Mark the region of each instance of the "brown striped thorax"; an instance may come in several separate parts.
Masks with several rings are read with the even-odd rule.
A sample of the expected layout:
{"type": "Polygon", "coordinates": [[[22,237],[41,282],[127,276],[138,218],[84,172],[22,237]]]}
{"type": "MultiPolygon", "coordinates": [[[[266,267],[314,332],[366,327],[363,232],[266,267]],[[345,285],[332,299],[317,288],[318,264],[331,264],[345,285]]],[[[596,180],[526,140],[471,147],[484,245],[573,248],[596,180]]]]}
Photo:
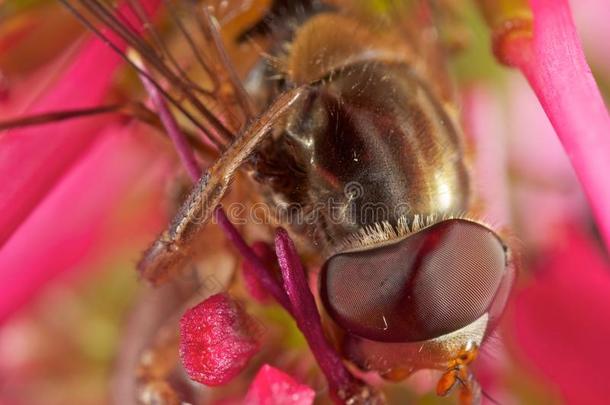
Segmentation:
{"type": "Polygon", "coordinates": [[[500,236],[485,225],[468,217],[472,196],[460,124],[452,112],[452,102],[438,55],[429,52],[423,56],[399,27],[370,22],[345,14],[325,11],[308,17],[294,32],[271,69],[268,64],[256,67],[248,86],[269,99],[293,86],[308,86],[271,137],[250,158],[252,176],[265,187],[267,195],[281,221],[308,241],[315,250],[322,252],[324,263],[320,275],[320,298],[327,316],[329,332],[344,355],[364,370],[375,370],[390,379],[400,379],[421,368],[444,369],[468,347],[475,351],[489,333],[506,304],[514,273],[508,249],[500,236]],[[263,82],[259,69],[282,80],[263,82]]]}

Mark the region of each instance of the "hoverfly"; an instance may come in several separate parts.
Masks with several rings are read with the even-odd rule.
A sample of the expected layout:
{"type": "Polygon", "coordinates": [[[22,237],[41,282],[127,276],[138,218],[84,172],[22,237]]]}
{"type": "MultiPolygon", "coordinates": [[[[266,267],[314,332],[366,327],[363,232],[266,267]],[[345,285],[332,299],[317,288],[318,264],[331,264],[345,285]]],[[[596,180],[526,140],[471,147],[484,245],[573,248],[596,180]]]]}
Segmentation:
{"type": "Polygon", "coordinates": [[[409,1],[394,5],[392,17],[367,15],[343,1],[274,1],[267,7],[257,2],[241,2],[231,10],[223,1],[215,7],[186,0],[179,6],[167,0],[169,18],[200,72],[200,82],[192,78],[156,31],[148,7],[132,0],[116,8],[95,0],[63,1],[86,25],[111,45],[183,115],[185,125],[202,134],[205,142],[198,146],[209,156],[216,156],[163,234],[148,248],[138,266],[141,277],[157,285],[176,280],[208,236],[205,229],[239,169],[245,172],[280,221],[321,263],[319,295],[329,335],[344,358],[364,371],[374,371],[390,380],[402,380],[418,369],[438,369],[444,372],[437,390],[445,395],[459,380],[466,403],[476,394],[468,367],[505,306],[515,272],[511,252],[500,234],[469,216],[473,199],[461,128],[453,109],[454,101],[433,25],[417,11],[433,10],[426,1],[409,1]],[[246,43],[255,44],[261,50],[246,62],[231,61],[226,48],[246,43]],[[147,69],[117,44],[124,40],[140,57],[147,69]],[[223,42],[222,32],[233,29],[232,42],[223,42]],[[138,22],[144,27],[144,37],[134,27],[138,22]],[[226,22],[213,12],[223,10],[226,22]],[[111,31],[111,35],[99,28],[98,22],[111,31]]]}

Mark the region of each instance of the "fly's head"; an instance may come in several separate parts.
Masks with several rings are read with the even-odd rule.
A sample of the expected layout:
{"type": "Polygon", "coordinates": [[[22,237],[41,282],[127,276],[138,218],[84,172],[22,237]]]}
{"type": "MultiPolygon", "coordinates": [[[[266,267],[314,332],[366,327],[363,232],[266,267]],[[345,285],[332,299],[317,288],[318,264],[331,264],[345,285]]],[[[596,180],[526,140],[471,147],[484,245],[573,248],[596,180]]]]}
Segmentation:
{"type": "Polygon", "coordinates": [[[375,243],[345,250],[330,257],[321,270],[321,299],[329,318],[336,327],[339,346],[346,357],[364,369],[377,371],[389,379],[399,380],[419,369],[439,369],[447,371],[439,384],[439,393],[450,381],[456,381],[476,355],[477,349],[488,335],[505,307],[514,276],[514,270],[506,244],[493,230],[480,223],[464,219],[446,219],[402,236],[379,242],[380,237],[370,237],[375,243]]]}

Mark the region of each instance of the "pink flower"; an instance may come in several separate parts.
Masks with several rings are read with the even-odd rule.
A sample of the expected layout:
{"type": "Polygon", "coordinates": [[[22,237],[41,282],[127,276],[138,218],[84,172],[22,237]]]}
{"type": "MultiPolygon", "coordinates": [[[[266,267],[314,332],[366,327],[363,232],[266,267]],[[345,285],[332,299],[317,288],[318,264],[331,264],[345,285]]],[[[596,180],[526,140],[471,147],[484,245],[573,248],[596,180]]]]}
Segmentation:
{"type": "MultiPolygon", "coordinates": [[[[480,152],[477,156],[479,189],[489,206],[487,212],[493,222],[511,224],[512,232],[519,240],[514,243],[523,256],[523,273],[535,271],[518,290],[511,310],[503,328],[510,338],[510,352],[497,351],[493,379],[487,382],[502,393],[501,370],[509,371],[511,351],[517,353],[517,364],[538,375],[549,383],[546,389],[557,390],[567,403],[605,403],[608,396],[605,384],[599,380],[610,352],[603,342],[610,341],[610,331],[606,326],[610,308],[606,303],[610,285],[609,264],[582,225],[590,218],[573,171],[578,173],[603,235],[609,205],[606,199],[610,184],[604,179],[609,160],[607,114],[584,59],[565,2],[532,1],[535,26],[532,40],[527,33],[508,35],[499,55],[523,70],[551,121],[545,117],[522,80],[510,78],[508,92],[503,96],[507,103],[499,103],[497,93],[480,87],[471,92],[468,105],[475,110],[468,114],[480,152]],[[558,148],[559,142],[553,137],[556,131],[568,152],[567,156],[558,148]],[[538,259],[537,265],[529,266],[532,259],[538,259]],[[569,167],[568,156],[575,167],[569,167]]],[[[498,399],[509,401],[513,393],[504,392],[498,399]]],[[[600,48],[599,38],[591,48],[600,48]]]]}
{"type": "Polygon", "coordinates": [[[532,32],[530,32],[529,21],[523,19],[509,20],[499,24],[496,46],[497,56],[507,64],[519,68],[528,80],[539,99],[559,137],[562,142],[587,195],[601,233],[610,249],[610,187],[605,174],[610,171],[610,117],[586,60],[566,0],[530,0],[534,19],[532,32]]]}
{"type": "MultiPolygon", "coordinates": [[[[13,286],[0,303],[0,320],[3,320],[35,294],[43,285],[66,269],[74,267],[87,256],[92,248],[102,249],[101,240],[105,214],[116,207],[138,180],[144,168],[150,168],[151,175],[159,175],[157,168],[164,166],[164,159],[157,160],[158,166],[153,165],[150,147],[137,147],[133,142],[133,135],[139,127],[122,123],[114,116],[105,115],[71,120],[63,122],[10,130],[0,135],[0,282],[13,286]]],[[[25,116],[60,110],[98,106],[104,102],[112,87],[114,74],[121,65],[121,59],[101,41],[89,38],[76,52],[67,52],[68,62],[60,61],[61,72],[52,83],[21,87],[19,91],[40,93],[33,101],[18,96],[16,100],[5,100],[11,117],[16,115],[25,116]]],[[[10,118],[1,114],[1,119],[10,118]]]]}
{"type": "Polygon", "coordinates": [[[514,306],[507,320],[507,326],[514,348],[522,362],[551,382],[568,404],[606,404],[610,393],[610,387],[607,383],[607,365],[610,361],[610,350],[608,346],[610,337],[610,262],[602,254],[598,245],[577,226],[566,226],[562,238],[546,252],[535,269],[534,277],[526,282],[515,295],[514,306]]]}
{"type": "Polygon", "coordinates": [[[285,373],[267,364],[263,365],[253,381],[243,402],[246,405],[309,405],[313,404],[315,393],[312,389],[305,385],[299,384],[291,377],[285,373]]]}
{"type": "MultiPolygon", "coordinates": [[[[4,245],[14,232],[58,181],[93,142],[99,133],[99,127],[109,120],[105,118],[85,119],[9,131],[0,137],[0,209],[3,213],[0,219],[0,246],[4,245]]],[[[33,114],[62,109],[94,106],[100,104],[109,90],[113,74],[119,66],[120,59],[98,40],[93,40],[85,44],[73,62],[53,87],[20,114],[33,114]]]]}
{"type": "Polygon", "coordinates": [[[158,160],[159,148],[152,144],[143,148],[141,128],[135,125],[108,122],[109,126],[98,134],[100,138],[60,180],[58,184],[48,192],[44,199],[24,221],[0,251],[0,281],[5,288],[0,297],[0,322],[4,320],[36,294],[52,279],[68,269],[74,268],[83,262],[107,257],[110,249],[121,249],[121,243],[140,234],[147,239],[159,224],[159,219],[154,220],[155,226],[147,225],[151,220],[150,216],[159,212],[150,201],[142,201],[139,213],[122,218],[112,217],[108,213],[119,212],[130,198],[146,195],[150,198],[156,194],[154,182],[159,180],[163,174],[163,161],[158,160]]]}

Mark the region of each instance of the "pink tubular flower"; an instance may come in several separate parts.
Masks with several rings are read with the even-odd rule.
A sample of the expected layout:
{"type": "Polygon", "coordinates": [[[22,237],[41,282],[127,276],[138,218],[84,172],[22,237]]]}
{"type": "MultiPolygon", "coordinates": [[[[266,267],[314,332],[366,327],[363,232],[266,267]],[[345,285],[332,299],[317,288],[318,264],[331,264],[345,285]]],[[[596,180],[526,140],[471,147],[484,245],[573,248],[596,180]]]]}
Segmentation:
{"type": "MultiPolygon", "coordinates": [[[[0,251],[0,284],[8,287],[0,296],[0,323],[41,289],[49,280],[63,271],[74,267],[87,258],[92,259],[95,255],[108,254],[112,240],[107,238],[112,230],[109,213],[119,209],[121,202],[126,200],[138,185],[151,188],[150,179],[160,179],[162,165],[156,168],[152,164],[158,157],[159,151],[156,147],[142,148],[137,135],[137,127],[132,125],[121,125],[117,123],[109,126],[99,134],[100,140],[75,166],[73,171],[63,176],[58,185],[51,190],[40,205],[24,222],[0,251]],[[142,178],[142,171],[148,171],[148,175],[142,178]]],[[[151,211],[143,203],[141,214],[126,218],[118,225],[133,238],[138,232],[133,226],[151,211]]]]}
{"type": "MultiPolygon", "coordinates": [[[[501,369],[510,367],[512,353],[517,352],[518,364],[540,375],[548,384],[539,389],[558,391],[567,403],[606,403],[608,398],[607,386],[598,377],[606,374],[604,368],[609,352],[603,342],[610,340],[610,334],[605,326],[610,309],[606,304],[610,277],[607,260],[581,226],[566,227],[565,223],[576,224],[586,223],[590,214],[583,206],[581,193],[565,157],[550,136],[557,132],[565,146],[588,142],[587,133],[598,137],[601,146],[590,156],[605,157],[602,161],[588,161],[588,151],[597,148],[595,144],[586,145],[584,165],[607,164],[610,160],[604,146],[610,134],[604,127],[607,114],[584,59],[568,11],[562,2],[553,2],[545,9],[534,0],[534,18],[539,36],[507,36],[503,56],[525,72],[549,118],[556,113],[555,119],[550,124],[523,81],[510,78],[501,102],[498,93],[479,87],[468,93],[468,116],[477,144],[478,180],[492,222],[509,223],[516,240],[517,251],[526,258],[530,255],[542,259],[534,268],[536,275],[517,291],[513,308],[505,320],[504,330],[509,337],[511,351],[507,353],[490,343],[495,365],[492,395],[502,403],[519,395],[512,392],[502,392],[501,369]],[[542,41],[561,33],[571,33],[568,38],[555,38],[555,48],[544,45],[542,41]],[[576,133],[574,124],[575,120],[582,127],[591,124],[587,129],[576,133]],[[565,113],[559,110],[569,102],[575,104],[565,113]],[[564,17],[560,22],[549,17],[557,12],[564,17]],[[580,72],[575,76],[569,76],[570,70],[580,72]],[[588,88],[593,97],[583,96],[588,88]],[[571,46],[578,47],[566,55],[571,46]],[[590,120],[589,113],[599,118],[590,120]],[[511,212],[506,209],[508,203],[512,206],[511,212]],[[548,65],[551,59],[558,65],[548,65]],[[558,122],[566,126],[558,129],[558,122]],[[574,82],[578,82],[573,94],[574,82]]],[[[596,180],[601,201],[610,184],[604,180],[606,169],[589,172],[596,180]]],[[[596,201],[597,207],[605,207],[602,217],[609,212],[608,202],[596,201]]],[[[574,2],[582,14],[590,12],[584,4],[574,2]]],[[[590,48],[600,48],[599,36],[590,48]]],[[[522,275],[532,269],[523,266],[522,275]]],[[[574,155],[568,154],[575,169],[574,155]]],[[[610,71],[602,71],[602,78],[607,76],[610,71]]],[[[603,228],[598,211],[598,226],[603,228]]]]}
{"type": "Polygon", "coordinates": [[[527,20],[506,20],[497,36],[495,47],[498,57],[506,63],[519,68],[531,84],[565,148],[586,193],[607,247],[610,249],[610,186],[606,175],[610,170],[610,117],[584,56],[566,0],[530,0],[534,18],[532,35],[527,20]]]}
{"type": "MultiPolygon", "coordinates": [[[[67,123],[57,123],[31,128],[10,131],[0,136],[0,210],[3,214],[0,219],[0,248],[9,239],[12,234],[68,169],[92,142],[104,120],[96,118],[75,120],[67,123]]],[[[100,40],[92,39],[83,45],[80,51],[70,66],[47,93],[43,95],[24,111],[20,111],[20,115],[33,115],[55,110],[88,107],[93,107],[101,104],[110,88],[115,71],[120,65],[120,58],[100,40]]],[[[156,1],[150,1],[150,6],[154,9],[156,1]]]]}
{"type": "MultiPolygon", "coordinates": [[[[100,118],[75,120],[70,122],[49,124],[44,126],[14,130],[0,136],[0,210],[3,214],[0,218],[0,246],[4,245],[13,233],[57,182],[92,143],[99,133],[98,129],[108,119],[100,118]]],[[[70,67],[48,93],[43,96],[21,114],[25,115],[78,107],[87,107],[99,105],[109,89],[113,74],[119,65],[120,59],[98,40],[93,40],[83,46],[81,51],[70,67]]]]}
{"type": "Polygon", "coordinates": [[[246,405],[312,405],[316,394],[310,387],[297,383],[293,378],[281,371],[265,363],[261,368],[251,385],[243,402],[246,405]]]}
{"type": "MultiPolygon", "coordinates": [[[[124,166],[124,175],[114,174],[122,180],[113,185],[110,177],[114,173],[108,169],[101,175],[95,170],[88,173],[88,177],[79,177],[78,185],[64,180],[75,167],[86,172],[87,162],[78,167],[79,162],[101,137],[110,137],[116,133],[128,136],[115,117],[105,115],[10,130],[0,134],[0,274],[2,281],[15,286],[8,294],[3,294],[0,316],[2,320],[21,305],[45,283],[63,270],[75,266],[86,254],[86,248],[97,245],[94,223],[121,198],[116,192],[130,189],[122,182],[136,182],[132,169],[142,169],[146,154],[140,156],[131,149],[133,160],[124,166]],[[91,210],[91,217],[79,219],[80,230],[68,229],[69,220],[57,221],[59,212],[80,199],[83,207],[91,210]],[[96,199],[86,199],[94,194],[89,190],[102,191],[105,186],[109,188],[96,199]],[[64,247],[57,244],[61,235],[74,238],[64,240],[64,247]],[[29,250],[40,253],[46,252],[46,260],[36,253],[28,254],[29,250]],[[57,205],[45,207],[49,201],[57,205]],[[66,254],[50,254],[61,251],[66,254]],[[107,181],[103,185],[96,181],[107,181]],[[21,230],[28,223],[28,229],[21,230]]],[[[27,116],[68,109],[95,107],[103,103],[112,87],[114,74],[121,65],[121,58],[98,39],[88,39],[79,48],[65,69],[51,85],[43,86],[44,91],[33,101],[20,106],[18,111],[12,111],[11,116],[27,116]]],[[[107,154],[104,158],[96,157],[99,171],[113,161],[107,154]]],[[[128,150],[135,145],[122,141],[114,141],[128,150]]],[[[157,2],[151,0],[147,5],[153,10],[157,2]]],[[[122,156],[122,151],[115,151],[115,156],[122,156]]],[[[78,216],[80,211],[76,210],[70,213],[78,216]]],[[[121,169],[114,161],[114,168],[121,169]]],[[[11,117],[1,116],[3,120],[11,117]]]]}

